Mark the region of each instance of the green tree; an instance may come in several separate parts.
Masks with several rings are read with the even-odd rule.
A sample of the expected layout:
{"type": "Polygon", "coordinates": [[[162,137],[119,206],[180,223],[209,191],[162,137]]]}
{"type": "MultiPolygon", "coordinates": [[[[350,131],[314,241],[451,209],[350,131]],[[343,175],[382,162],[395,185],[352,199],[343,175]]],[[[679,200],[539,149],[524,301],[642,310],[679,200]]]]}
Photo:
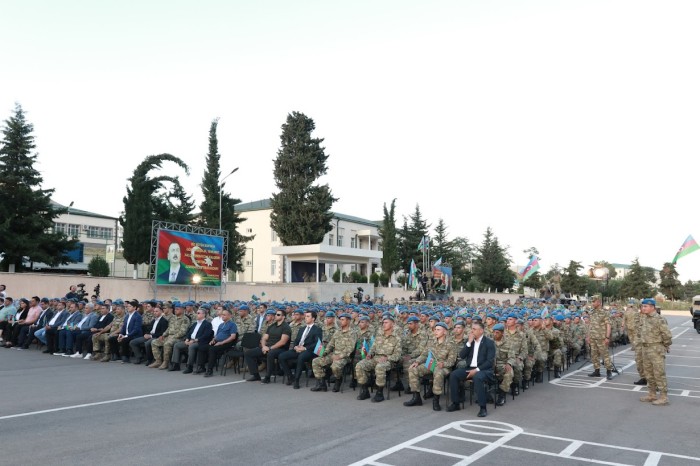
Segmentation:
{"type": "Polygon", "coordinates": [[[686,300],[691,300],[695,296],[700,295],[700,281],[696,281],[688,280],[683,286],[683,298],[686,300]]]}
{"type": "Polygon", "coordinates": [[[388,210],[385,202],[383,208],[383,219],[379,234],[382,241],[382,248],[383,256],[381,261],[382,271],[389,276],[393,273],[398,271],[401,267],[399,256],[398,238],[396,226],[395,209],[395,205],[396,199],[393,199],[388,210]]]}
{"type": "Polygon", "coordinates": [[[650,281],[654,280],[653,272],[652,270],[651,277],[648,268],[642,267],[639,263],[638,257],[631,264],[629,273],[623,278],[620,292],[624,298],[634,298],[641,299],[652,296],[652,288],[650,284],[650,281]]]}
{"type": "Polygon", "coordinates": [[[578,261],[571,260],[565,270],[561,278],[561,284],[562,292],[580,295],[585,294],[586,291],[587,281],[585,277],[579,275],[579,271],[583,269],[583,266],[578,261]]]}
{"type": "Polygon", "coordinates": [[[91,276],[98,277],[105,277],[109,276],[110,272],[110,268],[104,257],[100,256],[94,256],[91,260],[88,265],[88,271],[91,276]]]}
{"type": "Polygon", "coordinates": [[[150,177],[150,171],[161,168],[164,162],[171,162],[184,169],[186,173],[190,173],[188,167],[181,159],[170,154],[163,154],[147,156],[137,167],[128,181],[127,192],[123,199],[124,211],[119,220],[123,228],[122,245],[124,249],[123,255],[127,262],[134,265],[134,274],[136,274],[138,264],[148,262],[150,258],[150,243],[152,223],[154,219],[165,221],[171,221],[167,218],[162,218],[162,202],[156,193],[163,188],[163,182],[175,183],[174,178],[169,176],[150,177]]]}
{"type": "Polygon", "coordinates": [[[660,282],[659,287],[662,293],[671,300],[679,299],[682,295],[682,285],[678,278],[678,272],[676,271],[675,264],[668,262],[664,264],[660,273],[660,282]]]}
{"type": "MultiPolygon", "coordinates": [[[[522,286],[530,288],[536,290],[540,290],[543,286],[545,281],[542,276],[539,272],[535,272],[524,281],[522,282],[522,286]]],[[[539,261],[539,250],[534,246],[522,251],[529,260],[532,256],[536,256],[539,261]]]]}
{"type": "MultiPolygon", "coordinates": [[[[401,265],[404,271],[408,273],[412,258],[419,269],[423,269],[423,251],[417,248],[423,238],[427,236],[429,226],[426,221],[422,216],[419,205],[417,204],[413,213],[409,216],[408,220],[404,217],[404,227],[401,233],[401,252],[406,255],[401,257],[402,264],[401,265]],[[410,220],[410,225],[407,221],[410,220]]],[[[427,264],[427,269],[430,270],[431,264],[427,264]]]]}
{"type": "Polygon", "coordinates": [[[477,258],[474,265],[474,272],[480,283],[487,287],[496,291],[501,290],[508,290],[512,288],[514,283],[515,275],[509,268],[510,261],[506,249],[500,245],[498,238],[494,234],[489,226],[484,235],[484,239],[481,245],[478,249],[477,258]]]}
{"type": "Polygon", "coordinates": [[[60,208],[50,200],[55,189],[42,189],[43,177],[34,167],[38,155],[32,152],[35,148],[33,132],[33,125],[26,120],[22,107],[16,103],[13,116],[4,121],[2,145],[0,149],[0,214],[0,250],[3,254],[0,270],[13,271],[21,269],[23,258],[27,257],[32,262],[43,262],[53,266],[70,262],[66,253],[75,248],[77,240],[70,239],[63,233],[54,229],[54,219],[59,215],[67,212],[67,208],[60,208]]]}
{"type": "Polygon", "coordinates": [[[190,224],[194,217],[193,212],[195,205],[191,195],[188,195],[180,183],[178,178],[175,178],[172,190],[167,193],[167,197],[165,199],[166,204],[167,216],[172,222],[180,224],[190,224]]]}
{"type": "Polygon", "coordinates": [[[274,163],[274,179],[279,192],[271,196],[271,226],[284,246],[294,245],[317,244],[323,240],[324,235],[332,229],[331,221],[334,216],[330,210],[337,198],[334,198],[328,185],[313,185],[319,177],[326,174],[328,156],[321,145],[323,139],[310,137],[315,128],[314,120],[301,113],[293,112],[282,126],[281,145],[274,163]]]}
{"type": "Polygon", "coordinates": [[[455,252],[455,245],[453,241],[448,240],[447,227],[442,218],[440,218],[436,227],[435,228],[435,232],[431,254],[432,262],[442,258],[442,263],[452,266],[456,255],[455,252]]]}
{"type": "Polygon", "coordinates": [[[454,248],[452,261],[453,277],[453,289],[457,289],[462,286],[468,283],[472,275],[473,248],[469,241],[466,237],[456,237],[453,241],[454,248]]]}
{"type": "Polygon", "coordinates": [[[220,165],[220,155],[218,149],[218,139],[217,135],[218,119],[211,121],[209,133],[209,143],[205,169],[201,185],[202,189],[203,200],[200,206],[200,212],[199,225],[207,228],[218,229],[221,224],[221,229],[229,232],[228,269],[238,272],[244,271],[243,260],[246,249],[244,244],[255,237],[242,235],[239,230],[239,225],[244,219],[235,210],[235,205],[241,203],[239,199],[232,198],[229,194],[223,192],[224,184],[218,183],[221,178],[220,165]]]}

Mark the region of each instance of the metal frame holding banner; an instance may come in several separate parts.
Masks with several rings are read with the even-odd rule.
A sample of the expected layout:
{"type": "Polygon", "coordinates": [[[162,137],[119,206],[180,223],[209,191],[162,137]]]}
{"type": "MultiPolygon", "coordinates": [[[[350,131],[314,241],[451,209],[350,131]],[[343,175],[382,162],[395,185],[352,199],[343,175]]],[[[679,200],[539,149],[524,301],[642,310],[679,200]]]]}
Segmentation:
{"type": "Polygon", "coordinates": [[[154,220],[152,224],[149,276],[156,294],[158,287],[194,287],[203,290],[219,289],[221,298],[225,285],[225,275],[228,268],[228,256],[229,240],[228,231],[173,223],[154,220]]]}

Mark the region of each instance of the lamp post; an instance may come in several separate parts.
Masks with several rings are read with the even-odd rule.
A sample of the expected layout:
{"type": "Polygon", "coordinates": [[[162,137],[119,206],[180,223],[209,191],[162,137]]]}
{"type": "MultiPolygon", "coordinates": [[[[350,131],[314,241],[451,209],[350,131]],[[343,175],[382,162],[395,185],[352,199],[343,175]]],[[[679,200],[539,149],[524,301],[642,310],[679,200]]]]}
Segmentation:
{"type": "Polygon", "coordinates": [[[602,288],[601,297],[602,299],[602,294],[605,290],[609,276],[609,271],[607,267],[603,266],[598,266],[593,269],[593,278],[597,281],[602,282],[602,288]]]}
{"type": "Polygon", "coordinates": [[[219,230],[223,229],[222,228],[222,192],[224,184],[223,182],[231,175],[237,171],[238,171],[239,167],[236,167],[229,173],[226,176],[219,180],[219,189],[220,187],[219,194],[220,192],[219,199],[219,230]]]}

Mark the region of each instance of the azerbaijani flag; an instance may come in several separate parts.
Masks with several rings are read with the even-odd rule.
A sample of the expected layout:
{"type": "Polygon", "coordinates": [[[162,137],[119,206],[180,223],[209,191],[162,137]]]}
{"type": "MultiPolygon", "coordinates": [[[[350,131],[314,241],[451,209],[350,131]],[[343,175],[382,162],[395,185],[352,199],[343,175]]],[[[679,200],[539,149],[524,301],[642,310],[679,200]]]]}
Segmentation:
{"type": "Polygon", "coordinates": [[[412,259],[410,264],[408,282],[410,288],[415,289],[417,286],[416,271],[417,268],[414,260],[412,259]]]}
{"type": "Polygon", "coordinates": [[[440,267],[440,266],[442,262],[442,257],[440,257],[433,265],[433,267],[440,267]]]}
{"type": "Polygon", "coordinates": [[[428,245],[427,240],[426,242],[427,237],[425,236],[424,235],[416,249],[418,251],[420,251],[426,249],[428,245]]]}
{"type": "Polygon", "coordinates": [[[691,234],[689,235],[679,249],[677,253],[672,262],[672,264],[676,264],[677,260],[691,253],[700,249],[700,245],[695,241],[691,234]]]}
{"type": "Polygon", "coordinates": [[[363,342],[361,350],[361,357],[362,359],[366,359],[370,353],[372,347],[374,342],[374,335],[370,340],[364,339],[363,342]]]}
{"type": "Polygon", "coordinates": [[[325,354],[325,348],[323,345],[321,340],[319,340],[316,345],[313,352],[318,356],[321,357],[325,354]]]}
{"type": "Polygon", "coordinates": [[[539,263],[537,258],[534,254],[528,263],[525,268],[521,270],[519,274],[522,280],[525,281],[539,269],[539,263]]]}
{"type": "Polygon", "coordinates": [[[434,372],[437,367],[437,362],[434,357],[432,353],[432,351],[429,351],[426,361],[424,365],[424,366],[432,372],[434,372]]]}

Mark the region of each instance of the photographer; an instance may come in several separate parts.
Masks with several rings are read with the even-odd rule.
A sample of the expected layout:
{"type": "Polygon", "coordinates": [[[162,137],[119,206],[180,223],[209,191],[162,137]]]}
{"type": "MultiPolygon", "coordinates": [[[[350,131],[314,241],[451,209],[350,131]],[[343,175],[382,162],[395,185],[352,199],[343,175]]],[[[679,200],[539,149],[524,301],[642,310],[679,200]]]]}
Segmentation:
{"type": "Polygon", "coordinates": [[[364,289],[360,287],[357,288],[358,291],[353,295],[354,297],[357,301],[358,305],[363,303],[362,302],[364,289]]]}

